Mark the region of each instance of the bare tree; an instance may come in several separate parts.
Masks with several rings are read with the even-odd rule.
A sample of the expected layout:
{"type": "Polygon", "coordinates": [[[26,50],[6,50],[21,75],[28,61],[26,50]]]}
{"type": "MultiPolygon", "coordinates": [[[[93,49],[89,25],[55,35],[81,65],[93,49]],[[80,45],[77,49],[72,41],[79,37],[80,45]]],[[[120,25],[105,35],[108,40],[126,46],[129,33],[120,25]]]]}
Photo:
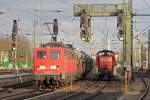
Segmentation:
{"type": "MultiPolygon", "coordinates": [[[[31,39],[29,39],[26,37],[19,34],[17,36],[17,43],[16,41],[17,47],[16,46],[17,54],[17,61],[31,61],[32,55],[32,54],[31,39]]],[[[0,52],[3,51],[7,51],[5,50],[10,51],[10,53],[11,54],[12,46],[11,45],[12,41],[11,43],[11,35],[7,36],[8,37],[4,36],[0,36],[0,52]]],[[[10,55],[9,58],[10,59],[11,59],[11,55],[10,55]]]]}

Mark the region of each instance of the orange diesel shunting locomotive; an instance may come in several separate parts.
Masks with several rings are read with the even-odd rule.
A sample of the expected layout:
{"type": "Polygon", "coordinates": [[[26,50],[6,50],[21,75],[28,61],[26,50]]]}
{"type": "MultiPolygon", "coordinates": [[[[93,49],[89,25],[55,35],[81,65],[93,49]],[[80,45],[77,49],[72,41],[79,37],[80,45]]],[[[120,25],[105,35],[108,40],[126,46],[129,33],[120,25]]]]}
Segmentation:
{"type": "Polygon", "coordinates": [[[96,56],[96,65],[98,68],[98,73],[100,78],[104,79],[108,79],[109,77],[109,79],[113,77],[114,76],[113,73],[115,64],[116,66],[115,57],[115,53],[113,51],[107,50],[101,50],[103,51],[99,51],[96,56]]]}

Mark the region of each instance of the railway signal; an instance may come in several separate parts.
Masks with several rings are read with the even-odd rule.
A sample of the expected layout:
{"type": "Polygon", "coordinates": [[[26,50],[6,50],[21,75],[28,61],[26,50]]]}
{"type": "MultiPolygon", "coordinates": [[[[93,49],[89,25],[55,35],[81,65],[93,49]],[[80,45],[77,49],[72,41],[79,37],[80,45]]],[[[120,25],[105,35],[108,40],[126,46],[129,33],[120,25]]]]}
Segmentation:
{"type": "Polygon", "coordinates": [[[13,68],[16,69],[18,75],[18,69],[16,65],[16,37],[18,33],[18,29],[17,20],[13,20],[13,24],[12,35],[12,59],[13,63],[12,61],[13,65],[13,68]]]}
{"type": "Polygon", "coordinates": [[[53,19],[53,22],[45,22],[44,25],[46,25],[48,29],[50,34],[48,35],[51,35],[51,42],[57,42],[58,28],[58,23],[57,19],[53,19]],[[51,33],[51,30],[49,24],[53,24],[53,33],[51,33]]]}
{"type": "Polygon", "coordinates": [[[15,20],[14,19],[13,23],[12,36],[12,51],[15,51],[16,47],[16,41],[17,29],[18,29],[17,25],[17,21],[15,20]]]}
{"type": "Polygon", "coordinates": [[[53,22],[53,31],[52,38],[54,42],[57,42],[58,29],[58,23],[57,19],[54,19],[53,22]]]}
{"type": "Polygon", "coordinates": [[[87,13],[85,9],[82,9],[81,13],[80,22],[80,37],[82,41],[89,42],[90,41],[91,33],[91,29],[90,31],[91,25],[91,19],[87,17],[87,13]]]}
{"type": "Polygon", "coordinates": [[[118,35],[119,40],[123,40],[124,36],[124,15],[123,10],[119,10],[118,13],[117,19],[117,23],[118,35]]]}

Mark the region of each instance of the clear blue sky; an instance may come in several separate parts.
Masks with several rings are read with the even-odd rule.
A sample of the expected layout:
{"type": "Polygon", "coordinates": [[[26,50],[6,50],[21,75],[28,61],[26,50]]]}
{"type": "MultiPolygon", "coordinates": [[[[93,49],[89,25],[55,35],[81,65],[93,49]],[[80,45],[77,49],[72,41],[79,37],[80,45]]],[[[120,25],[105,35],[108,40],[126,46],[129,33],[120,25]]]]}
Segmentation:
{"type": "MultiPolygon", "coordinates": [[[[117,40],[116,36],[113,37],[112,34],[117,32],[116,23],[116,18],[105,18],[107,17],[99,18],[92,18],[92,31],[94,34],[92,35],[92,39],[90,43],[85,43],[80,41],[79,32],[79,18],[75,18],[73,15],[73,4],[82,3],[96,3],[100,4],[107,3],[121,3],[124,1],[128,1],[126,0],[0,0],[0,11],[5,13],[1,15],[0,16],[0,33],[9,34],[11,34],[12,22],[15,19],[19,20],[18,21],[19,27],[22,31],[22,33],[20,34],[32,33],[33,29],[33,22],[34,20],[38,21],[38,23],[36,27],[36,31],[38,32],[37,37],[37,44],[47,42],[50,40],[49,36],[47,35],[48,31],[46,26],[42,25],[45,21],[52,21],[53,18],[57,18],[59,22],[59,35],[58,39],[67,43],[75,43],[73,44],[81,49],[85,50],[90,53],[91,52],[89,49],[95,50],[94,49],[96,46],[98,49],[102,49],[106,48],[106,34],[108,31],[108,36],[110,40],[117,40]],[[59,13],[54,12],[50,12],[53,11],[57,11],[55,10],[59,10],[64,11],[59,13]]],[[[149,13],[150,15],[149,9],[150,11],[150,0],[133,0],[133,8],[134,12],[139,13],[149,13]]],[[[147,27],[150,23],[140,23],[136,25],[135,25],[140,32],[145,28],[143,27],[147,27]]],[[[135,17],[134,21],[135,19],[140,22],[145,22],[150,20],[150,17],[135,17]]],[[[117,48],[117,49],[121,48],[121,44],[114,44],[110,46],[112,47],[110,48],[117,48]]],[[[146,36],[145,36],[143,40],[145,40],[146,36]]],[[[115,42],[119,43],[119,40],[115,42]]],[[[135,26],[134,29],[135,30],[135,26]]],[[[134,32],[135,35],[135,31],[134,32]]]]}

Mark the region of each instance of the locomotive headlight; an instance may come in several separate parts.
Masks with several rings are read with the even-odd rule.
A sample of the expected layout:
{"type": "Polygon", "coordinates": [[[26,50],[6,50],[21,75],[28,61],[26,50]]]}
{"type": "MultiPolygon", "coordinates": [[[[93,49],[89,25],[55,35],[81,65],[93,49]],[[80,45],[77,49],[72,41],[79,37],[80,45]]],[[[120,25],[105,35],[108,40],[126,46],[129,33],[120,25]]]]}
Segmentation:
{"type": "Polygon", "coordinates": [[[39,66],[38,68],[37,66],[37,70],[40,70],[39,66]]]}
{"type": "Polygon", "coordinates": [[[56,65],[52,65],[50,68],[52,69],[56,69],[57,66],[56,65]]]}
{"type": "Polygon", "coordinates": [[[58,71],[59,70],[59,66],[57,66],[56,70],[58,71]]]}
{"type": "Polygon", "coordinates": [[[80,37],[82,38],[80,39],[84,41],[86,39],[84,37],[80,37]]]}
{"type": "Polygon", "coordinates": [[[45,66],[39,66],[40,69],[45,69],[47,67],[45,66]]]}

